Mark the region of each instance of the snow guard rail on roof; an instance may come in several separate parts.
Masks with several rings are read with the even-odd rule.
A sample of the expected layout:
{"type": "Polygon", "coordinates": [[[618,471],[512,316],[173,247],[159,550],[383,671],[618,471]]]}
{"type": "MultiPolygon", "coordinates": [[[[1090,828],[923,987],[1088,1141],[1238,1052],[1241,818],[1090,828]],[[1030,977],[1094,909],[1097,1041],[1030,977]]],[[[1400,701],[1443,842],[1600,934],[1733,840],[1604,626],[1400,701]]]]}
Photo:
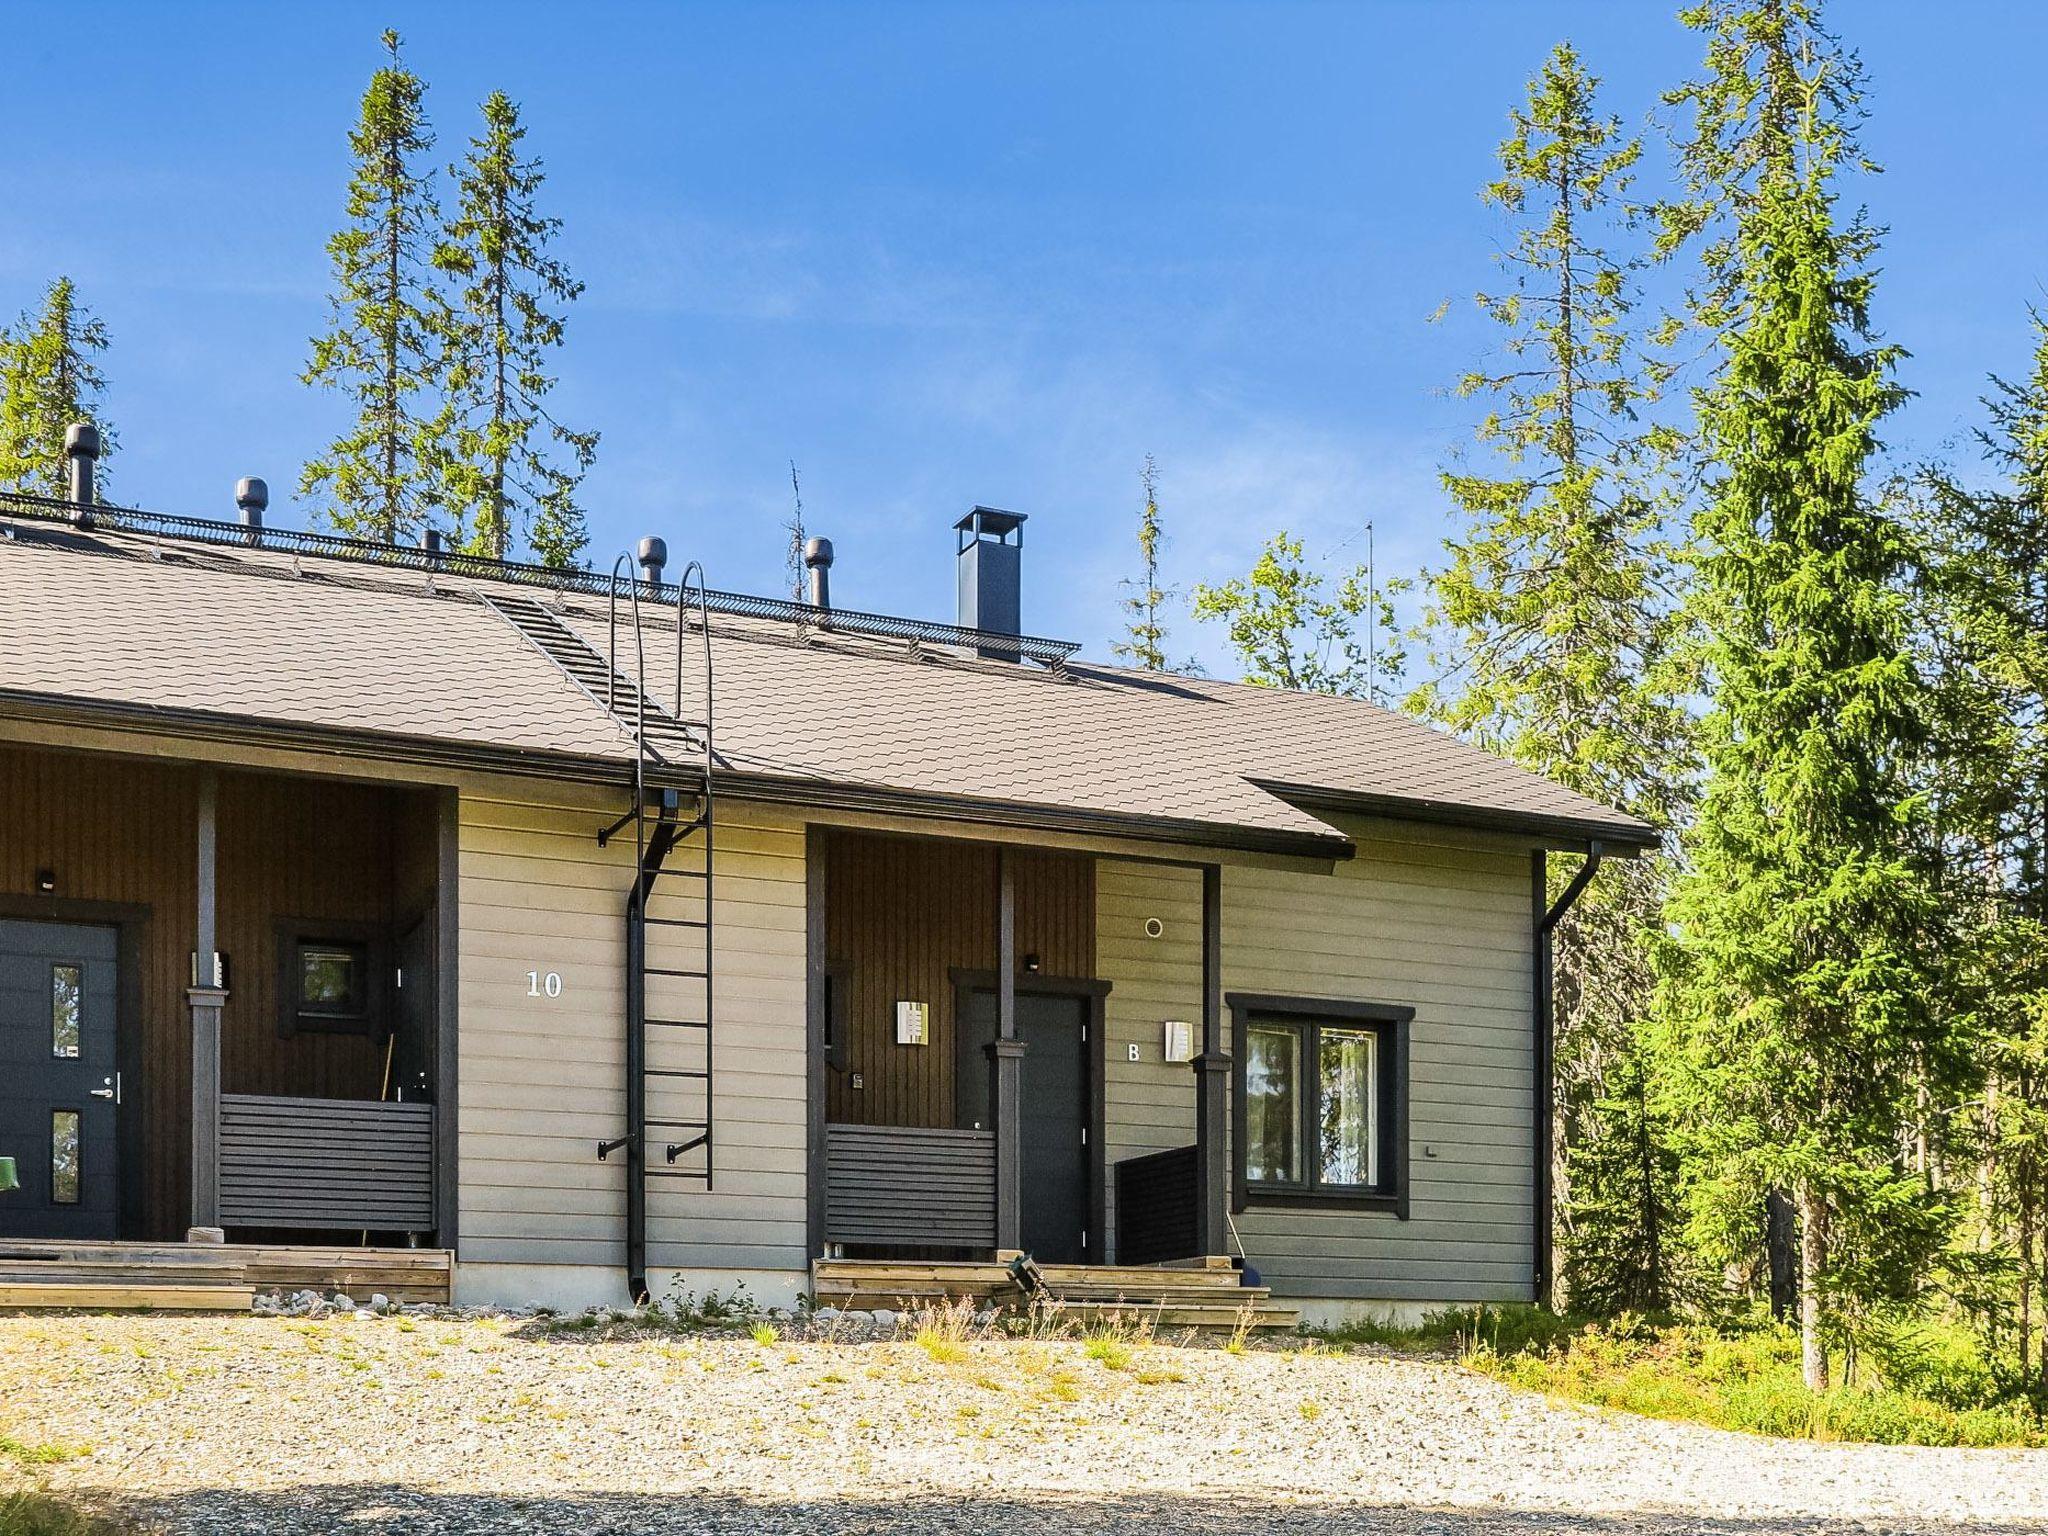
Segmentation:
{"type": "MultiPolygon", "coordinates": [[[[14,492],[0,492],[0,519],[13,518],[174,538],[215,545],[294,552],[370,565],[465,576],[604,597],[612,591],[610,578],[587,568],[561,568],[343,536],[148,511],[98,502],[84,504],[14,492]]],[[[793,600],[705,590],[702,605],[713,613],[808,626],[838,633],[975,649],[982,654],[1013,655],[1059,672],[1080,647],[1078,643],[1031,636],[1008,635],[961,626],[834,608],[826,611],[793,600]]],[[[641,601],[678,605],[682,590],[677,584],[635,581],[641,601]]]]}

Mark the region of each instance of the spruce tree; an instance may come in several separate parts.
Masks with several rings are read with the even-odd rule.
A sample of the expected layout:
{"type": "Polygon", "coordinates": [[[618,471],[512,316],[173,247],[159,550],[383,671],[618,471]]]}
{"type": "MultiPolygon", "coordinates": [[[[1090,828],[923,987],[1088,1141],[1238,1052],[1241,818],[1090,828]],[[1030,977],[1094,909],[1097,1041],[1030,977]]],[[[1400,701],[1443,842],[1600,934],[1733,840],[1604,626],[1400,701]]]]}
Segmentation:
{"type": "Polygon", "coordinates": [[[61,276],[48,286],[40,310],[22,315],[13,333],[0,331],[0,488],[58,498],[68,495],[68,468],[64,456],[65,429],[74,422],[90,422],[100,430],[102,466],[117,445],[115,433],[104,419],[105,380],[96,361],[110,346],[106,326],[78,301],[73,280],[61,276]]]}
{"type": "Polygon", "coordinates": [[[458,210],[434,261],[461,284],[453,298],[448,385],[458,418],[445,468],[450,505],[476,552],[503,559],[520,539],[540,563],[564,568],[578,564],[589,537],[576,489],[594,460],[599,435],[565,428],[550,412],[546,401],[556,383],[547,360],[564,339],[563,310],[584,288],[548,250],[562,223],[537,211],[544,168],[521,150],[525,132],[516,103],[496,91],[482,104],[483,130],[454,174],[458,210]]]}
{"type": "Polygon", "coordinates": [[[1702,724],[1708,779],[1669,913],[1675,940],[1667,992],[1667,1107],[1683,1118],[1694,1237],[1732,1255],[1754,1244],[1765,1190],[1789,1189],[1799,1220],[1801,1365],[1811,1388],[1828,1385],[1830,1345],[1851,1340],[1861,1312],[1905,1286],[1938,1233],[1940,1209],[1898,1155],[1921,1063],[1941,1044],[1928,1003],[1929,939],[1940,905],[1924,859],[1926,810],[1911,777],[1929,733],[1928,699],[1911,651],[1903,588],[1913,554],[1906,532],[1865,484],[1883,418],[1900,402],[1895,349],[1870,331],[1872,230],[1839,216],[1837,177],[1856,165],[1861,72],[1805,0],[1715,0],[1684,15],[1706,37],[1707,73],[1672,97],[1691,117],[1681,161],[1691,194],[1673,232],[1706,240],[1701,307],[1721,346],[1716,375],[1696,402],[1707,475],[1696,520],[1695,604],[1703,679],[1712,701],[1702,724]]]}
{"type": "Polygon", "coordinates": [[[344,394],[357,414],[352,426],[303,469],[298,490],[318,503],[336,529],[381,541],[415,538],[443,501],[438,484],[452,418],[437,394],[446,344],[446,311],[430,280],[430,259],[440,223],[430,172],[423,163],[434,142],[424,110],[425,84],[402,64],[396,31],[381,36],[389,60],[372,78],[348,142],[357,162],[346,201],[347,224],[327,242],[333,271],[330,331],[314,340],[304,383],[344,394]]]}
{"type": "Polygon", "coordinates": [[[1992,379],[1988,422],[1976,438],[1995,481],[1977,486],[1942,468],[1921,477],[1929,544],[1936,552],[1925,633],[1939,637],[1935,655],[1945,686],[1939,803],[1950,878],[1949,908],[1960,929],[1949,990],[1965,1006],[1975,1049],[1968,1119],[1955,1130],[1975,1165],[1960,1170],[1979,1193],[1977,1245],[2008,1268],[2009,1317],[2018,1375],[2048,1389],[2048,1127],[2048,318],[2033,310],[2031,370],[2023,380],[1992,379]]]}
{"type": "Polygon", "coordinates": [[[1118,604],[1128,618],[1124,640],[1112,644],[1113,654],[1139,668],[1151,671],[1167,670],[1165,643],[1167,633],[1161,611],[1172,595],[1160,586],[1160,558],[1163,536],[1157,492],[1158,478],[1155,460],[1147,454],[1141,472],[1141,484],[1145,497],[1139,520],[1137,539],[1142,570],[1141,576],[1121,583],[1127,594],[1118,604]]]}
{"type": "MultiPolygon", "coordinates": [[[[1491,402],[1478,434],[1494,461],[1443,476],[1465,526],[1446,543],[1450,562],[1429,577],[1441,677],[1411,703],[1440,722],[1559,782],[1670,829],[1678,819],[1687,789],[1687,720],[1665,674],[1673,628],[1663,469],[1673,434],[1643,422],[1668,374],[1635,329],[1634,221],[1625,201],[1642,145],[1598,106],[1598,84],[1568,42],[1547,58],[1498,151],[1501,174],[1481,195],[1511,220],[1503,290],[1479,295],[1479,308],[1505,331],[1504,363],[1462,378],[1459,392],[1491,402]]],[[[1668,861],[1612,861],[1555,930],[1555,1171],[1564,1298],[1581,1309],[1663,1309],[1673,1297],[1670,1158],[1646,1099],[1642,1031],[1654,990],[1647,940],[1659,924],[1668,861]]],[[[1551,880],[1561,887],[1575,866],[1558,859],[1551,880]]]]}

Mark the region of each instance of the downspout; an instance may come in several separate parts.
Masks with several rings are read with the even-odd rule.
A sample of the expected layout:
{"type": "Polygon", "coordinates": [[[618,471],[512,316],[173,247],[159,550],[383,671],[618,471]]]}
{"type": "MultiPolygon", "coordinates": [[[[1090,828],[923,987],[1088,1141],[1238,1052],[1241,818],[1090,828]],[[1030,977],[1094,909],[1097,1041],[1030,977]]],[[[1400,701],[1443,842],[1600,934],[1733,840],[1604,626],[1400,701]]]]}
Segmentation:
{"type": "Polygon", "coordinates": [[[1535,1040],[1533,1142],[1534,1295],[1537,1303],[1548,1307],[1551,1299],[1553,1191],[1552,1152],[1554,1091],[1554,986],[1552,933],[1595,876],[1606,854],[1602,842],[1593,839],[1587,843],[1584,861],[1553,904],[1548,899],[1546,851],[1539,849],[1532,855],[1532,919],[1534,927],[1533,1014],[1535,1040]]]}

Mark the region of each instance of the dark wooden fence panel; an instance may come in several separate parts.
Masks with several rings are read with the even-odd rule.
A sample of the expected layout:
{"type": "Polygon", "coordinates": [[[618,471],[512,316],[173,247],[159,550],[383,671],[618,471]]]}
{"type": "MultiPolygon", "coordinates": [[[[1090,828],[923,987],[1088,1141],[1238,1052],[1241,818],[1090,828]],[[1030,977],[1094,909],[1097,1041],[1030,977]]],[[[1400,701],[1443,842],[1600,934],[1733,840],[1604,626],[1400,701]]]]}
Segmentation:
{"type": "Polygon", "coordinates": [[[1115,1163],[1117,1264],[1147,1264],[1198,1257],[1196,1209],[1198,1161],[1198,1147],[1188,1146],[1124,1160],[1115,1163]]]}
{"type": "Polygon", "coordinates": [[[826,1128],[825,1241],[833,1243],[992,1248],[995,1240],[995,1137],[985,1131],[829,1124],[826,1128]]]}
{"type": "Polygon", "coordinates": [[[431,1104],[225,1095],[221,1099],[220,1150],[220,1215],[225,1226],[425,1232],[435,1228],[433,1163],[435,1110],[431,1104]]]}

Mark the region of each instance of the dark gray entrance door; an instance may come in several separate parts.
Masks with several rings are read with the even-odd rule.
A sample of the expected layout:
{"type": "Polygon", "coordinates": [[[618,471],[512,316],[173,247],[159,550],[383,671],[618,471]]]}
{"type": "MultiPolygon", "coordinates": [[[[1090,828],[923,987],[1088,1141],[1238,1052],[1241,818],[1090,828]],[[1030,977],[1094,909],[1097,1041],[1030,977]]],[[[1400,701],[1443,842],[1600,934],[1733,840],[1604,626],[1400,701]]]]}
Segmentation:
{"type": "Polygon", "coordinates": [[[120,1090],[116,1061],[116,929],[103,927],[0,919],[0,1155],[14,1158],[21,1188],[0,1194],[0,1234],[18,1237],[113,1238],[117,1229],[116,1106],[120,1090]]]}
{"type": "MultiPolygon", "coordinates": [[[[1016,997],[1017,1031],[1026,1048],[1022,1063],[1022,1160],[1021,1239],[1024,1249],[1041,1263],[1085,1262],[1089,1200],[1087,1127],[1088,1059],[1085,1031],[1090,1006],[1083,996],[1019,992],[1016,997]]],[[[996,1005],[993,990],[968,993],[959,1023],[956,1085],[960,1125],[989,1124],[989,1064],[986,1047],[996,1038],[996,1005]]]]}

